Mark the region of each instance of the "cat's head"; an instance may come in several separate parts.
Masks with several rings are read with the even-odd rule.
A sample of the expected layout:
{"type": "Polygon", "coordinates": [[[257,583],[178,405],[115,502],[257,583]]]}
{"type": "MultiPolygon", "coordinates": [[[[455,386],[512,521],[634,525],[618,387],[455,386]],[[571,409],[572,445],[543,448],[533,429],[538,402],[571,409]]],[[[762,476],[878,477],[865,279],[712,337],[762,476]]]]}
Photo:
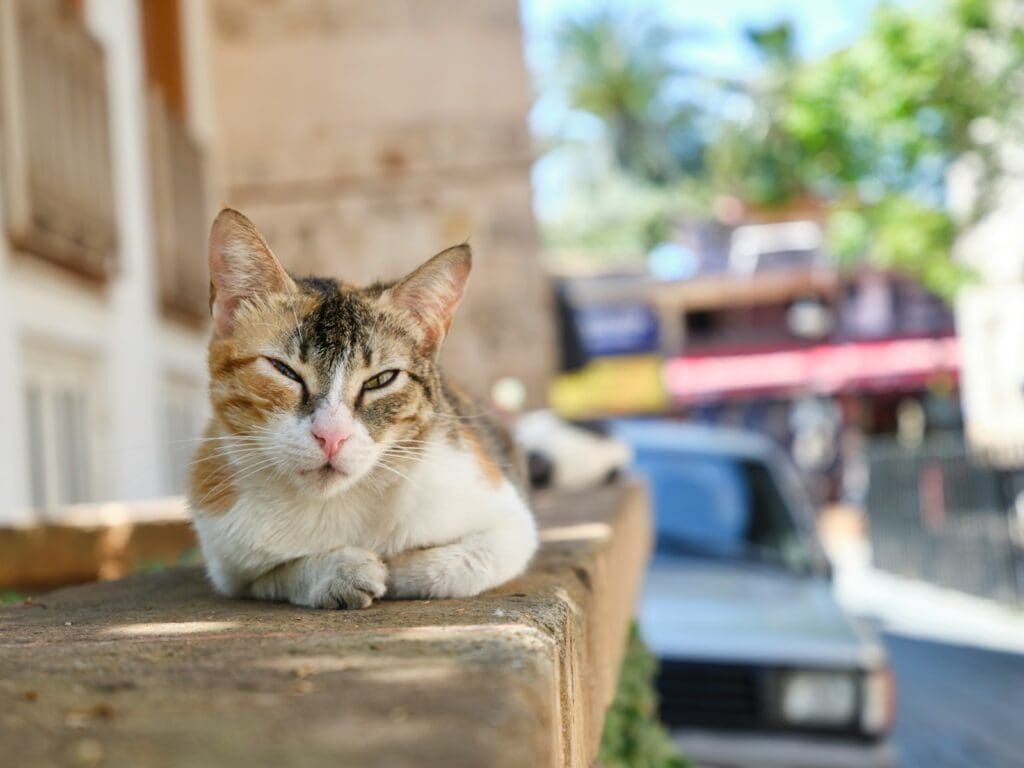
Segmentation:
{"type": "Polygon", "coordinates": [[[214,222],[210,240],[211,306],[214,327],[209,349],[211,405],[224,445],[214,450],[229,461],[239,482],[247,476],[272,479],[299,492],[326,498],[364,478],[369,485],[390,482],[400,475],[402,462],[422,449],[418,442],[436,419],[441,386],[437,363],[438,353],[464,289],[472,261],[468,244],[448,248],[396,283],[358,287],[333,278],[294,278],[286,272],[252,223],[239,212],[225,208],[214,222]]]}

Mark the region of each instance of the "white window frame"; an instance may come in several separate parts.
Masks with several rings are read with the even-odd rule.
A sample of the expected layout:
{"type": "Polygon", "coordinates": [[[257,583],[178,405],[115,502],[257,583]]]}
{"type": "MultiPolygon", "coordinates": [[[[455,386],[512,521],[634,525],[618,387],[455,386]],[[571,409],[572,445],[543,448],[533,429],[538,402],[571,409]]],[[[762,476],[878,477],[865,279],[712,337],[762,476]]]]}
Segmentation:
{"type": "Polygon", "coordinates": [[[108,490],[107,468],[110,464],[102,406],[104,389],[101,366],[98,359],[85,353],[27,341],[22,350],[23,371],[20,403],[25,409],[25,425],[27,485],[30,505],[40,511],[70,504],[99,501],[105,498],[108,490]],[[67,455],[62,453],[70,442],[79,444],[81,476],[72,481],[76,487],[68,488],[65,474],[69,469],[67,455]],[[61,423],[59,399],[69,395],[78,401],[81,415],[78,425],[61,423]],[[28,401],[31,392],[39,393],[39,432],[28,401]],[[38,452],[33,450],[37,436],[39,440],[38,452]]]}

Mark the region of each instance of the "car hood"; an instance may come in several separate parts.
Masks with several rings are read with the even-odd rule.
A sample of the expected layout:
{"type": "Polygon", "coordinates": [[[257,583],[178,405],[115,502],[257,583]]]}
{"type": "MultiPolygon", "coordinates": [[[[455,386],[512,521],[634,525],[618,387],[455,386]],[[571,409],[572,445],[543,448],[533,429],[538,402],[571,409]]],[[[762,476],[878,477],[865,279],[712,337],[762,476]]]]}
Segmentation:
{"type": "Polygon", "coordinates": [[[830,584],[823,579],[800,576],[778,568],[740,562],[688,558],[656,559],[647,575],[640,608],[640,624],[643,637],[658,657],[667,658],[786,666],[877,667],[884,659],[881,647],[870,632],[847,616],[833,598],[830,584]]]}

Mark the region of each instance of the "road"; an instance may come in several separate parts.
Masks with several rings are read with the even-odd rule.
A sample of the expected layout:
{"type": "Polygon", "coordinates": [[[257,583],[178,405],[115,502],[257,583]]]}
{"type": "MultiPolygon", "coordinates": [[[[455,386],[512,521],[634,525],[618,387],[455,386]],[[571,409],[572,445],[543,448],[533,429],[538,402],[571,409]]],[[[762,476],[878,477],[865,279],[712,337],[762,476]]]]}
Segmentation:
{"type": "MultiPolygon", "coordinates": [[[[900,768],[1024,768],[1024,654],[982,649],[885,633],[884,638],[896,680],[897,692],[897,721],[893,736],[900,758],[900,768]]],[[[957,622],[957,616],[950,616],[948,621],[957,622]]]]}
{"type": "Polygon", "coordinates": [[[900,768],[1024,768],[1024,610],[872,569],[866,543],[853,541],[835,542],[831,554],[836,565],[835,594],[848,613],[861,617],[878,629],[887,648],[896,681],[897,718],[893,739],[900,754],[900,768]]]}

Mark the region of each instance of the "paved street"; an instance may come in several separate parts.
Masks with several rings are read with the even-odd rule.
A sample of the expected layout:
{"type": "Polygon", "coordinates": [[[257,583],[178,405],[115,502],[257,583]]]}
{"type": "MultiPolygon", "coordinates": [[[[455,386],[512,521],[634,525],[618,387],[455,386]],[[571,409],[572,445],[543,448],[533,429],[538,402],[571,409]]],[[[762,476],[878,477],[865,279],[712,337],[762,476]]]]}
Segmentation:
{"type": "Polygon", "coordinates": [[[897,717],[893,740],[900,756],[899,768],[1024,768],[1024,727],[1020,716],[1024,711],[1024,611],[968,595],[887,574],[870,567],[868,554],[864,546],[851,542],[832,551],[836,569],[836,595],[845,608],[879,628],[889,654],[896,681],[897,717]]]}
{"type": "Polygon", "coordinates": [[[1024,654],[982,649],[896,635],[886,634],[884,638],[896,678],[898,719],[893,739],[900,755],[900,768],[1017,768],[1024,765],[1024,728],[1020,719],[1024,709],[1024,654]]]}

